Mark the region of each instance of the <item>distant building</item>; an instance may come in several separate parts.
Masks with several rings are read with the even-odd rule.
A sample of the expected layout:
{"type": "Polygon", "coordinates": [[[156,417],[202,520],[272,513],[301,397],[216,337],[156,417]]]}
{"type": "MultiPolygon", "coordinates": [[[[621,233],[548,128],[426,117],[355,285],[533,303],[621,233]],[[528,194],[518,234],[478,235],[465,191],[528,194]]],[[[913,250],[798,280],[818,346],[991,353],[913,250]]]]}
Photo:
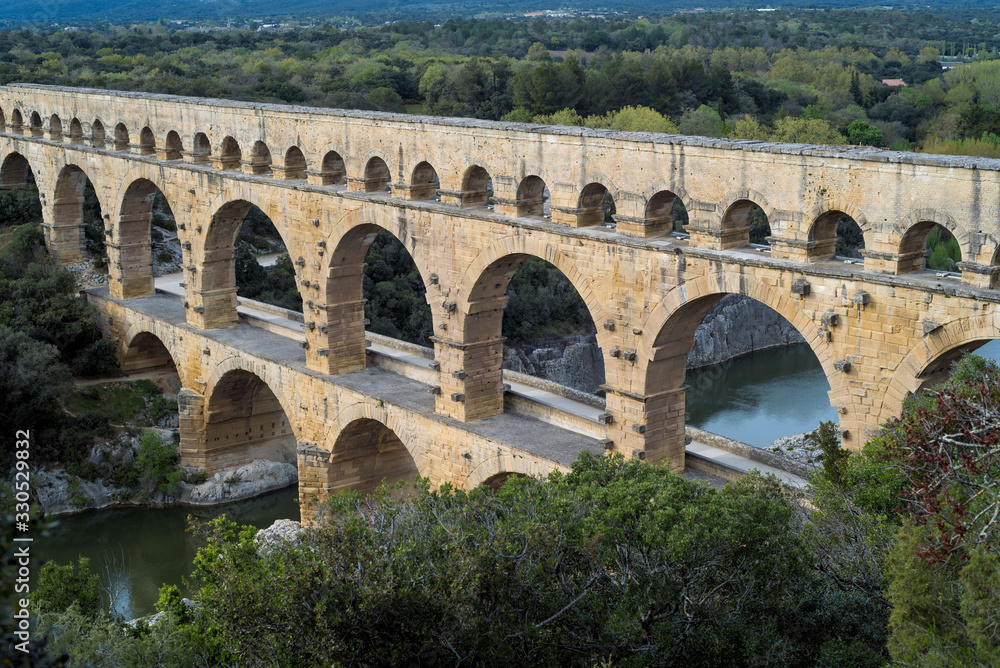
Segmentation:
{"type": "Polygon", "coordinates": [[[907,85],[904,80],[900,79],[883,79],[882,84],[892,87],[906,87],[907,85]]]}

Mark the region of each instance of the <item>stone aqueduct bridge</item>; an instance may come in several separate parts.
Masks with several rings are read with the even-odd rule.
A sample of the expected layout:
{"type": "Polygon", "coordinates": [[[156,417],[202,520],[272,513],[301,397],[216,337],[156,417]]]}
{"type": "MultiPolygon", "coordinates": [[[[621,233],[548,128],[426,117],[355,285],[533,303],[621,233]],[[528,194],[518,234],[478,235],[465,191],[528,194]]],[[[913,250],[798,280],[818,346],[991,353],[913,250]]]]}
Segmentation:
{"type": "Polygon", "coordinates": [[[182,451],[185,462],[214,468],[284,439],[297,443],[303,494],[395,475],[413,464],[433,481],[472,485],[504,472],[541,472],[565,464],[574,448],[607,448],[684,468],[685,362],[696,326],[714,303],[729,292],[749,295],[780,313],[802,333],[826,372],[846,445],[857,447],[880,422],[898,413],[906,395],[939,376],[957,354],[999,335],[1000,161],[863,150],[432,118],[14,84],[0,89],[2,185],[23,183],[29,165],[40,189],[48,246],[64,264],[80,257],[83,187],[91,179],[106,217],[111,292],[91,295],[128,368],[147,368],[173,360],[181,377],[182,451]],[[595,433],[579,434],[504,410],[501,324],[507,284],[528,256],[542,257],[562,270],[583,297],[596,324],[607,377],[605,413],[595,433]],[[362,276],[367,247],[381,229],[401,240],[421,272],[433,318],[434,361],[421,381],[366,366],[362,276]],[[273,220],[292,256],[305,305],[303,345],[238,322],[233,248],[241,220],[253,204],[273,220]],[[161,190],[177,219],[185,267],[184,302],[154,295],[149,237],[152,199],[161,190]],[[923,271],[925,239],[936,222],[953,231],[962,247],[961,278],[923,271]],[[845,212],[858,222],[865,236],[864,264],[833,259],[837,221],[845,212]],[[748,246],[748,213],[755,204],[767,213],[773,235],[768,253],[748,246]],[[671,205],[678,197],[688,210],[690,239],[672,235],[671,205]],[[607,191],[617,203],[616,227],[604,226],[600,205],[607,191]],[[490,178],[495,206],[485,206],[490,178]]]}

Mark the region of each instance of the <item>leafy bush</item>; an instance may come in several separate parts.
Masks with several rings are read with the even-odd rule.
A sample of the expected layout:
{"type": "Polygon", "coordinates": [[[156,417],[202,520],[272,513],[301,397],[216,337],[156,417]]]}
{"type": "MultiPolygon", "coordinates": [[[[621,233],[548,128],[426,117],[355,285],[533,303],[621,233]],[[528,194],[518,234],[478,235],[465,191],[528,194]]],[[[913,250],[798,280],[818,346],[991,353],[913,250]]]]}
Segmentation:
{"type": "Polygon", "coordinates": [[[95,619],[101,611],[101,592],[99,575],[91,572],[89,559],[81,556],[76,563],[61,566],[53,561],[46,562],[40,569],[33,599],[41,612],[64,612],[73,606],[88,619],[95,619]]]}
{"type": "Polygon", "coordinates": [[[568,474],[553,474],[548,481],[514,478],[496,492],[483,488],[467,492],[445,487],[434,493],[423,484],[412,501],[384,488],[371,501],[351,493],[332,498],[301,546],[270,555],[259,554],[253,542],[255,531],[221,520],[195,527],[208,541],[197,557],[195,577],[204,583],[197,597],[203,606],[196,623],[205,642],[226,649],[225,663],[261,666],[261,658],[294,666],[414,661],[431,664],[459,659],[472,665],[749,665],[765,655],[770,665],[809,665],[823,656],[874,666],[883,662],[884,629],[864,599],[814,579],[792,502],[776,481],[754,475],[720,490],[690,482],[662,468],[622,459],[583,455],[568,474]],[[317,615],[316,609],[341,613],[317,615]]]}
{"type": "Polygon", "coordinates": [[[15,226],[42,222],[42,210],[37,185],[31,184],[0,191],[0,226],[15,226]]]}
{"type": "Polygon", "coordinates": [[[151,431],[145,431],[140,439],[138,451],[135,460],[135,466],[139,481],[145,494],[160,493],[174,494],[178,490],[182,479],[174,475],[177,471],[178,454],[176,448],[171,444],[166,443],[158,433],[151,431]]]}

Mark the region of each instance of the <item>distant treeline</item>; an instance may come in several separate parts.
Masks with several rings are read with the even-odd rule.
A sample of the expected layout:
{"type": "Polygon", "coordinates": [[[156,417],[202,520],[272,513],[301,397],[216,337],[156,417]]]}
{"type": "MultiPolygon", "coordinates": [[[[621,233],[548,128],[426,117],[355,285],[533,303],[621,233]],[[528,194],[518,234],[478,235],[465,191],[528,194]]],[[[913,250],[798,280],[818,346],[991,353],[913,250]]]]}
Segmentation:
{"type": "Polygon", "coordinates": [[[0,31],[0,83],[19,81],[349,108],[418,112],[439,115],[610,126],[612,116],[626,107],[655,112],[621,129],[649,129],[715,136],[821,143],[865,143],[901,149],[989,155],[997,154],[1000,120],[998,108],[997,11],[914,12],[874,10],[782,11],[685,14],[658,19],[450,20],[441,24],[411,21],[343,31],[329,24],[280,32],[177,30],[167,21],[130,28],[102,25],[92,30],[46,32],[0,31]],[[972,60],[945,73],[939,61],[953,55],[972,60]],[[882,80],[903,80],[907,86],[884,85],[882,80]]]}

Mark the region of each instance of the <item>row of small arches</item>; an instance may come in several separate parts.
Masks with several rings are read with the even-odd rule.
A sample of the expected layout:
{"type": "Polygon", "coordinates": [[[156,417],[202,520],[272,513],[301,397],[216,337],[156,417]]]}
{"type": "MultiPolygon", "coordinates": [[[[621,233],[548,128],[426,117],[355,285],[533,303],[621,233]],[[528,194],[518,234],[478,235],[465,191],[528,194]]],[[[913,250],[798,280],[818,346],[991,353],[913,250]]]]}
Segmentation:
{"type": "MultiPolygon", "coordinates": [[[[282,165],[274,165],[269,147],[262,141],[255,141],[246,156],[238,141],[228,134],[221,141],[214,156],[208,135],[200,132],[194,135],[187,154],[194,163],[211,163],[220,170],[241,170],[252,175],[279,176],[286,180],[306,179],[307,173],[315,175],[317,184],[324,186],[342,185],[348,181],[346,162],[338,152],[331,150],[324,155],[319,170],[311,172],[301,147],[291,146],[285,152],[282,165]]],[[[31,112],[26,126],[20,110],[14,109],[8,126],[12,132],[34,136],[62,137],[71,143],[84,143],[86,138],[94,146],[149,155],[158,153],[155,134],[148,126],[141,129],[136,144],[124,123],[119,123],[109,132],[99,118],[91,123],[87,138],[79,118],[72,118],[68,134],[63,134],[63,123],[57,114],[51,115],[46,130],[39,112],[31,112]]],[[[577,226],[608,224],[612,226],[616,223],[615,188],[604,183],[590,182],[580,190],[575,213],[577,226]]],[[[687,218],[687,210],[682,197],[668,190],[660,190],[646,201],[642,224],[658,234],[680,231],[687,218]]],[[[519,182],[513,206],[516,216],[546,218],[551,216],[550,192],[541,176],[528,175],[519,182]]],[[[492,199],[492,178],[483,166],[471,165],[463,175],[459,205],[464,208],[486,206],[492,199]]],[[[441,182],[431,163],[422,160],[412,169],[407,190],[411,200],[432,200],[438,198],[441,182]]],[[[389,192],[393,187],[389,166],[382,157],[374,156],[368,159],[360,176],[358,189],[368,193],[389,192]]],[[[809,239],[813,241],[829,241],[831,250],[816,260],[835,255],[838,222],[847,219],[853,226],[858,224],[842,211],[827,211],[816,218],[810,228],[809,239]]],[[[741,231],[751,240],[750,213],[762,205],[751,197],[731,203],[722,215],[721,229],[741,231]]],[[[910,253],[923,248],[935,223],[924,222],[906,232],[898,253],[910,253]]],[[[160,157],[166,160],[180,160],[186,152],[179,132],[170,130],[159,148],[160,157]]],[[[763,232],[757,230],[755,241],[766,244],[771,231],[768,225],[763,232]]],[[[863,240],[853,248],[864,248],[863,231],[859,226],[856,232],[863,240]]],[[[0,127],[7,123],[0,108],[0,127]]]]}

